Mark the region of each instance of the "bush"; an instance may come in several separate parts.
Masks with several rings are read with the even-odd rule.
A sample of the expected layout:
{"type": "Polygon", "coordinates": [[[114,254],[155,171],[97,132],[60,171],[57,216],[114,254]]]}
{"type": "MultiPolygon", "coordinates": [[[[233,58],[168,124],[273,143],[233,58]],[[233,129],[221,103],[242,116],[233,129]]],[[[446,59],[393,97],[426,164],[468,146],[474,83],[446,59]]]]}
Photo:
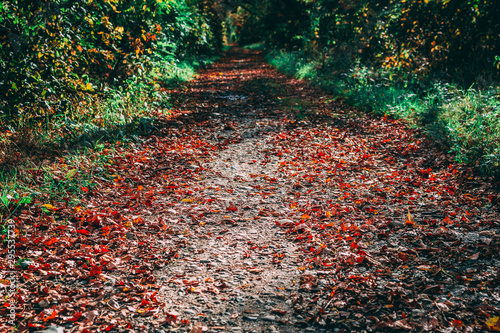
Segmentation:
{"type": "Polygon", "coordinates": [[[191,1],[189,6],[185,0],[168,1],[146,0],[94,0],[82,1],[60,0],[14,0],[0,2],[0,90],[2,95],[0,105],[0,125],[16,125],[20,121],[31,127],[51,122],[54,117],[72,117],[71,113],[83,99],[90,105],[98,97],[104,97],[128,85],[137,83],[154,84],[170,79],[169,70],[174,69],[183,59],[187,60],[215,50],[221,46],[220,25],[214,9],[207,1],[191,1]]]}

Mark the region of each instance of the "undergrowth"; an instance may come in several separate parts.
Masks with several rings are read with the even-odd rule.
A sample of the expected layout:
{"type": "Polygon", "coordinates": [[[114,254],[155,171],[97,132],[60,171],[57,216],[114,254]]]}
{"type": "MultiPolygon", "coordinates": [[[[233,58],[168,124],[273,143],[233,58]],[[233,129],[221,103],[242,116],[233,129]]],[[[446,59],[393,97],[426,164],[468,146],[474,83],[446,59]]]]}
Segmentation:
{"type": "Polygon", "coordinates": [[[14,168],[0,170],[0,220],[1,224],[27,206],[33,209],[40,209],[48,214],[53,212],[58,207],[74,207],[78,205],[81,197],[90,193],[96,185],[92,182],[93,177],[97,177],[102,180],[113,181],[113,176],[107,170],[113,163],[113,158],[119,155],[119,148],[127,147],[127,143],[118,142],[108,143],[96,143],[93,149],[83,147],[56,158],[38,163],[28,160],[14,168]],[[37,207],[31,207],[37,202],[37,207]]]}
{"type": "Polygon", "coordinates": [[[155,128],[158,118],[171,113],[168,89],[185,83],[195,77],[197,68],[215,61],[216,57],[180,62],[159,62],[150,72],[130,77],[124,85],[118,88],[105,88],[103,94],[89,95],[77,103],[69,105],[64,113],[49,117],[34,117],[30,114],[19,118],[19,123],[0,123],[0,168],[0,225],[12,217],[24,207],[36,201],[45,203],[49,208],[61,204],[73,206],[77,205],[81,196],[90,193],[93,187],[92,177],[112,179],[106,172],[106,167],[117,148],[126,146],[140,140],[139,136],[149,133],[155,128]]]}
{"type": "Polygon", "coordinates": [[[457,161],[472,165],[485,175],[500,176],[500,103],[499,87],[479,90],[472,87],[465,89],[455,84],[436,80],[420,81],[402,71],[391,70],[384,68],[376,68],[340,59],[329,59],[325,62],[325,58],[309,56],[304,52],[269,51],[267,55],[267,61],[281,71],[300,79],[304,79],[321,88],[334,93],[338,97],[359,108],[381,116],[385,115],[405,119],[412,126],[424,129],[429,134],[454,153],[457,161]]]}

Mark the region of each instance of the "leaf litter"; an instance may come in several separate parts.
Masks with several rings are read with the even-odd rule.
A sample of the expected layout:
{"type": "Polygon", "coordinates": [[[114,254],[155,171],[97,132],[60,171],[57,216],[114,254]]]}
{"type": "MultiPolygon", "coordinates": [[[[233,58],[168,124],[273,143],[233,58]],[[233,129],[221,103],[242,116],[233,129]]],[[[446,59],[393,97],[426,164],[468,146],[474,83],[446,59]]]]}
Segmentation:
{"type": "MultiPolygon", "coordinates": [[[[499,191],[455,162],[430,139],[400,121],[363,114],[300,81],[288,78],[264,64],[258,52],[233,49],[219,62],[200,74],[196,82],[170,91],[176,103],[173,113],[153,134],[128,147],[105,151],[107,178],[95,175],[92,188],[85,187],[79,206],[40,203],[29,206],[15,218],[17,230],[16,258],[21,258],[15,268],[19,286],[13,298],[7,298],[2,310],[2,331],[8,332],[8,307],[15,302],[17,332],[37,331],[55,325],[71,332],[219,332],[224,331],[303,332],[378,332],[382,331],[445,332],[499,331],[499,191]],[[307,110],[288,101],[300,99],[307,110]]],[[[2,266],[7,268],[7,249],[3,247],[2,266]]],[[[7,273],[2,274],[3,286],[8,287],[7,273]]]]}

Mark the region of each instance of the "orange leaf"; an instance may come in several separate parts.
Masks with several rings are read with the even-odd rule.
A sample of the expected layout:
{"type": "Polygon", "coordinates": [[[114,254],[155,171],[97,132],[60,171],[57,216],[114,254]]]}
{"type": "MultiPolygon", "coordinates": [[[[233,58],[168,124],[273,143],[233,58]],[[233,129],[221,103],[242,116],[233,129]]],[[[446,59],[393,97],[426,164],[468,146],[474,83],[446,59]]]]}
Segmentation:
{"type": "Polygon", "coordinates": [[[44,323],[45,322],[49,320],[54,319],[56,317],[57,313],[55,310],[53,310],[51,315],[50,316],[43,319],[44,323]]]}
{"type": "Polygon", "coordinates": [[[411,214],[409,210],[408,211],[405,222],[405,224],[410,225],[414,225],[414,223],[415,223],[411,214]]]}
{"type": "Polygon", "coordinates": [[[57,238],[52,237],[51,239],[44,242],[45,246],[50,246],[59,241],[57,238]]]}
{"type": "Polygon", "coordinates": [[[106,226],[102,228],[103,235],[108,236],[109,236],[111,229],[109,226],[106,226]]]}
{"type": "Polygon", "coordinates": [[[83,48],[79,45],[78,44],[77,48],[79,52],[82,52],[83,50],[83,48]]]}

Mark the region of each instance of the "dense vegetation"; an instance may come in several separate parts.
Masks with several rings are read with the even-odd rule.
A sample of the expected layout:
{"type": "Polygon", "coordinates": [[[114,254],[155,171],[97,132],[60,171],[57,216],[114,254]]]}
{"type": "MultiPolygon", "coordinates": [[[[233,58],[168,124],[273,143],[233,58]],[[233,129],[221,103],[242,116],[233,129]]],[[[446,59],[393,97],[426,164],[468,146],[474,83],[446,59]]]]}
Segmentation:
{"type": "Polygon", "coordinates": [[[269,61],[284,71],[332,90],[351,103],[378,113],[407,118],[417,126],[425,128],[457,154],[459,160],[478,166],[483,172],[498,174],[500,157],[500,109],[498,84],[500,76],[500,20],[500,6],[497,1],[461,0],[355,1],[333,0],[267,0],[246,3],[229,15],[232,28],[230,37],[242,43],[264,42],[271,51],[268,55],[269,61]]]}
{"type": "Polygon", "coordinates": [[[28,132],[47,136],[45,141],[70,140],[92,132],[130,124],[151,115],[152,111],[167,110],[169,106],[164,88],[172,82],[188,78],[194,74],[193,65],[200,64],[200,59],[212,56],[222,47],[221,21],[211,1],[203,0],[93,0],[80,1],[59,0],[11,0],[0,2],[0,121],[4,141],[6,133],[13,136],[28,132]]]}

